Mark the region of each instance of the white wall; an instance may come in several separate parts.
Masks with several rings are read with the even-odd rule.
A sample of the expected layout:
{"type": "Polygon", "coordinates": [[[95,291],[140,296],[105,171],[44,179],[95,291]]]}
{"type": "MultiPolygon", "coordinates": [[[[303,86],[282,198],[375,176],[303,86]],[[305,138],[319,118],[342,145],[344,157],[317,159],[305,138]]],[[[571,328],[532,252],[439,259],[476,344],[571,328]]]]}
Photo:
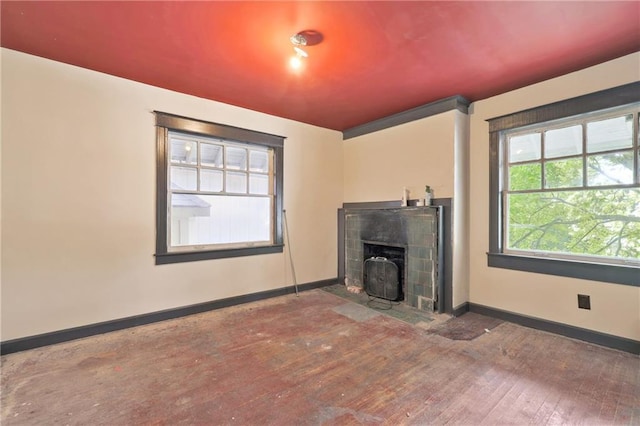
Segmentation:
{"type": "Polygon", "coordinates": [[[452,202],[453,211],[452,242],[452,304],[454,308],[469,300],[469,270],[468,266],[469,248],[469,171],[469,115],[456,110],[454,114],[455,123],[454,144],[454,196],[452,202]]]}
{"type": "Polygon", "coordinates": [[[408,187],[412,199],[424,198],[425,184],[433,188],[435,198],[452,198],[453,213],[452,248],[453,265],[452,276],[452,299],[454,307],[467,301],[469,292],[468,281],[467,201],[468,195],[468,115],[454,110],[346,140],[344,144],[344,202],[387,201],[401,199],[403,187],[408,187]]]}
{"type": "Polygon", "coordinates": [[[159,266],[154,266],[155,228],[155,136],[152,109],[285,136],[285,202],[298,281],[302,283],[336,277],[336,209],[346,202],[398,200],[405,185],[417,199],[427,183],[435,188],[435,197],[455,197],[454,204],[469,203],[454,220],[457,228],[469,231],[454,234],[458,251],[454,274],[460,285],[454,285],[454,307],[468,300],[475,303],[633,339],[640,340],[640,288],[486,267],[488,232],[488,128],[486,119],[640,80],[640,53],[472,104],[469,145],[465,147],[464,115],[453,111],[344,141],[339,133],[126,80],[4,49],[1,53],[1,227],[1,341],[118,318],[291,285],[287,253],[159,266]],[[591,294],[592,310],[577,309],[576,293],[591,294]],[[463,189],[466,181],[469,191],[468,201],[463,189]]]}
{"type": "MultiPolygon", "coordinates": [[[[1,129],[3,128],[2,123],[2,110],[3,112],[2,102],[0,102],[0,188],[2,188],[2,172],[1,174],[2,166],[1,168],[2,160],[2,138],[1,129]]],[[[2,191],[0,190],[0,255],[0,259],[2,258],[2,191]]],[[[2,317],[2,262],[0,261],[0,320],[2,317]]],[[[2,68],[2,62],[3,55],[0,54],[0,100],[2,96],[2,86],[1,82],[2,68]]],[[[1,339],[1,330],[0,331],[0,341],[1,339]]]]}
{"type": "Polygon", "coordinates": [[[155,133],[153,109],[161,111],[285,136],[284,204],[287,211],[298,284],[336,277],[337,239],[336,209],[342,205],[342,137],[340,133],[134,82],[2,48],[2,264],[2,341],[6,340],[212,300],[292,285],[287,253],[155,266],[155,133]]]}
{"type": "Polygon", "coordinates": [[[403,187],[409,188],[411,199],[424,198],[425,185],[430,185],[434,190],[434,196],[440,198],[452,197],[454,192],[454,155],[455,111],[451,111],[353,138],[344,141],[344,202],[387,201],[401,199],[403,187]]]}
{"type": "Polygon", "coordinates": [[[640,288],[636,287],[487,267],[488,240],[489,154],[488,119],[640,80],[640,54],[636,53],[613,61],[488,99],[473,103],[471,107],[470,162],[470,301],[476,303],[521,314],[632,339],[640,340],[640,288]],[[577,309],[577,293],[591,295],[591,310],[577,309]]]}

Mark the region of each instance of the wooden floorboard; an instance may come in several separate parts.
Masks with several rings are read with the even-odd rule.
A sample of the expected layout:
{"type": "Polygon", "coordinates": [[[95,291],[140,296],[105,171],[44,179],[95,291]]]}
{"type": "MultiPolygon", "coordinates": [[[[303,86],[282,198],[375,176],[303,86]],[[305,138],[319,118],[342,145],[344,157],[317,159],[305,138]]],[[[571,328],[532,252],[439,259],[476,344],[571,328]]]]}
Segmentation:
{"type": "Polygon", "coordinates": [[[276,298],[2,356],[2,425],[74,424],[78,425],[181,424],[261,425],[456,424],[467,425],[526,424],[546,425],[560,424],[640,424],[640,357],[505,322],[499,323],[472,313],[461,323],[435,321],[412,324],[363,307],[320,289],[276,298]],[[449,337],[476,337],[469,340],[453,340],[449,337]]]}

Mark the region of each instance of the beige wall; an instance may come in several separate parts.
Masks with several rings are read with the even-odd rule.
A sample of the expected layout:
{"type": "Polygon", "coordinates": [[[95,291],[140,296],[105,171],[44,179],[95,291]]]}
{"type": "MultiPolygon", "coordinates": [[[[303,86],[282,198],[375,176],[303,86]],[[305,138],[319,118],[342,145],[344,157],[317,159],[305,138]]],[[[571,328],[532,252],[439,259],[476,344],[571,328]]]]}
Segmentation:
{"type": "Polygon", "coordinates": [[[452,202],[453,212],[452,243],[452,304],[455,308],[469,300],[469,270],[468,266],[469,246],[468,230],[469,220],[469,116],[459,111],[454,111],[455,126],[454,141],[454,196],[452,202]]]}
{"type": "Polygon", "coordinates": [[[285,201],[298,282],[302,283],[336,277],[336,209],[345,202],[399,200],[403,186],[410,188],[413,198],[421,197],[425,183],[435,188],[435,197],[455,197],[454,306],[469,301],[530,316],[640,340],[640,288],[486,267],[488,232],[488,129],[486,119],[634,81],[640,80],[640,53],[472,104],[470,111],[470,138],[465,138],[466,116],[455,110],[342,142],[340,133],[133,82],[8,50],[2,48],[1,137],[1,296],[2,341],[9,339],[291,285],[287,253],[159,266],[154,266],[155,226],[155,143],[153,109],[285,136],[285,201]],[[591,294],[592,311],[577,310],[576,293],[591,294]]]}
{"type": "Polygon", "coordinates": [[[403,187],[409,188],[411,199],[424,198],[424,189],[427,184],[433,188],[435,198],[452,198],[453,212],[452,253],[453,259],[452,282],[453,293],[452,298],[454,306],[466,302],[469,294],[468,279],[467,203],[468,193],[468,115],[455,110],[436,115],[346,140],[344,144],[344,202],[387,201],[401,199],[403,187]]]}
{"type": "Polygon", "coordinates": [[[525,315],[628,338],[640,340],[640,287],[629,286],[514,271],[487,267],[486,253],[488,249],[489,144],[487,119],[640,80],[640,54],[636,53],[613,61],[488,99],[476,102],[471,106],[470,163],[470,301],[476,303],[525,315]],[[577,309],[577,293],[590,295],[592,310],[577,309]]]}
{"type": "Polygon", "coordinates": [[[387,201],[401,199],[403,187],[409,188],[411,199],[424,198],[425,185],[431,185],[437,198],[453,197],[454,187],[454,141],[455,111],[444,113],[350,139],[344,140],[344,202],[387,201]]]}
{"type": "MultiPolygon", "coordinates": [[[[2,175],[1,171],[2,157],[2,136],[1,132],[2,126],[2,110],[3,112],[2,102],[0,102],[0,188],[2,188],[2,175]]],[[[0,259],[2,258],[2,192],[0,189],[0,259]]],[[[2,315],[2,263],[0,260],[0,319],[1,321],[2,315]]],[[[0,54],[0,100],[2,96],[2,86],[1,82],[2,68],[2,61],[3,55],[0,54]]],[[[1,330],[0,333],[0,342],[1,340],[1,330]]],[[[1,323],[0,326],[1,329],[1,323]]]]}
{"type": "Polygon", "coordinates": [[[4,49],[2,53],[2,341],[10,339],[292,285],[287,253],[155,266],[155,134],[153,109],[161,111],[285,136],[284,205],[287,212],[298,284],[336,277],[337,238],[336,210],[342,204],[342,138],[340,133],[146,85],[4,49]]]}

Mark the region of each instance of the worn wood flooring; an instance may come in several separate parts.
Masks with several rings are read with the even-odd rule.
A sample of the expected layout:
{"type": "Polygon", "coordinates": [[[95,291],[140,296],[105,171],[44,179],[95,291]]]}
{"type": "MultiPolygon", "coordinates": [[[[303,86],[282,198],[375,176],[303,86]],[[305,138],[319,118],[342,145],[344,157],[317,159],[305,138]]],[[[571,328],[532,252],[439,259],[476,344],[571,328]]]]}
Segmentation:
{"type": "Polygon", "coordinates": [[[243,425],[460,424],[464,425],[489,424],[640,424],[640,357],[504,322],[470,340],[454,340],[443,333],[429,332],[428,326],[407,323],[318,289],[296,295],[286,296],[3,356],[2,361],[2,425],[127,425],[142,424],[165,425],[188,424],[243,425]]]}

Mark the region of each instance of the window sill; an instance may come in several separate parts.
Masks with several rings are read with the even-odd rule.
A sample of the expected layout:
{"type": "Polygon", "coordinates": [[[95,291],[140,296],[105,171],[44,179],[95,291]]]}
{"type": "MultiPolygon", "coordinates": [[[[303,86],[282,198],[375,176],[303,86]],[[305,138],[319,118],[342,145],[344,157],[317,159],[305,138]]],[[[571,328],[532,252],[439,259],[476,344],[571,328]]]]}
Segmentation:
{"type": "Polygon", "coordinates": [[[500,253],[487,253],[489,267],[493,267],[560,276],[627,285],[640,287],[640,268],[632,266],[605,264],[573,261],[561,259],[553,259],[524,256],[500,253]]]}
{"type": "Polygon", "coordinates": [[[241,248],[204,251],[185,252],[157,253],[155,256],[155,264],[157,265],[195,261],[215,259],[230,258],[257,255],[276,253],[282,253],[284,245],[280,244],[265,246],[241,248]]]}

